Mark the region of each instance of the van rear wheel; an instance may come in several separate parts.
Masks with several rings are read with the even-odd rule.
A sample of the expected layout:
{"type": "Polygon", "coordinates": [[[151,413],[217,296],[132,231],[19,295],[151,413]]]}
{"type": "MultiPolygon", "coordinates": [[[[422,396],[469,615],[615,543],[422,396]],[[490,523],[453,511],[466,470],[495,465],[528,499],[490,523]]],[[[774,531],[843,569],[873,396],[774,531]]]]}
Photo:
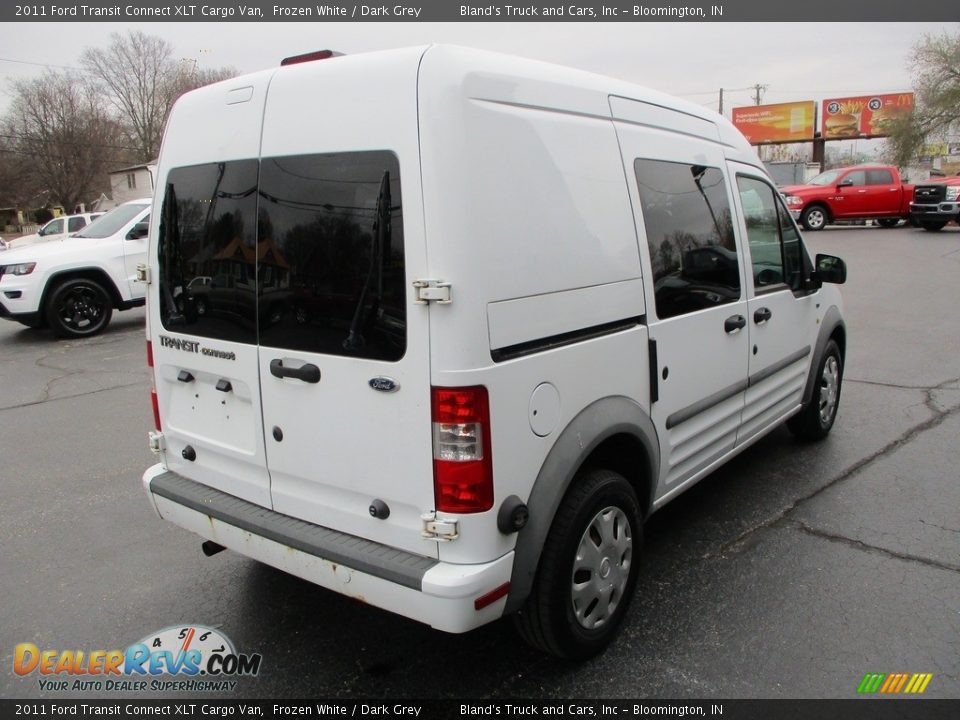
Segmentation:
{"type": "Polygon", "coordinates": [[[612,641],[628,609],[637,579],[639,555],[642,538],[641,514],[635,491],[622,476],[609,470],[597,469],[581,472],[559,507],[544,547],[533,590],[515,620],[519,632],[528,643],[541,650],[567,659],[582,660],[597,654],[612,641]]]}

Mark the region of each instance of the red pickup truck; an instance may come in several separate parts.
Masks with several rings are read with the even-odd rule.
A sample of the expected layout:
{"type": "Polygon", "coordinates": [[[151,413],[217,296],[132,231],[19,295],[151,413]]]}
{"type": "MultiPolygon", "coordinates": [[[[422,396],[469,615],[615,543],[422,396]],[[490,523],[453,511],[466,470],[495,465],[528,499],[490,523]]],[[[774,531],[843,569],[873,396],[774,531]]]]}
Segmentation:
{"type": "Polygon", "coordinates": [[[940,179],[922,184],[918,184],[915,188],[913,201],[910,205],[911,221],[928,231],[939,231],[950,221],[960,222],[960,176],[940,179]]]}
{"type": "Polygon", "coordinates": [[[879,165],[862,165],[853,167],[833,169],[816,176],[804,185],[781,187],[791,214],[808,230],[820,230],[826,225],[842,220],[876,219],[882,227],[893,227],[902,219],[908,219],[910,215],[910,203],[913,198],[914,186],[903,183],[896,167],[879,165]]]}

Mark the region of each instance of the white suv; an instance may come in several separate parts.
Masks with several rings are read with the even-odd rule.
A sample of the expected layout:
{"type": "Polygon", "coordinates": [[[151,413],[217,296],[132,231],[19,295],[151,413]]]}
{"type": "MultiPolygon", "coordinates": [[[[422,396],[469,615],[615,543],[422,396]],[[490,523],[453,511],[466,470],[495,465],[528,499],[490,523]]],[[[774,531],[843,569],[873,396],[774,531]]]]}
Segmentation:
{"type": "Polygon", "coordinates": [[[108,325],[114,309],[124,310],[144,304],[145,285],[136,282],[136,267],[145,261],[150,205],[150,200],[137,200],[120,205],[61,242],[36,244],[7,251],[0,255],[0,316],[33,327],[48,325],[59,335],[65,337],[86,337],[100,332],[108,325]]]}
{"type": "Polygon", "coordinates": [[[754,150],[727,120],[703,108],[631,84],[550,65],[457,48],[434,46],[297,63],[209,86],[183,96],[172,111],[163,143],[149,252],[147,334],[158,462],[142,478],[158,515],[203,537],[207,554],[229,548],[344,594],[450,632],[464,632],[511,613],[531,644],[565,657],[582,658],[610,642],[629,605],[637,576],[644,519],[784,421],[802,438],[825,437],[837,413],[846,339],[838,288],[847,271],[839,257],[809,256],[793,220],[754,150]]]}

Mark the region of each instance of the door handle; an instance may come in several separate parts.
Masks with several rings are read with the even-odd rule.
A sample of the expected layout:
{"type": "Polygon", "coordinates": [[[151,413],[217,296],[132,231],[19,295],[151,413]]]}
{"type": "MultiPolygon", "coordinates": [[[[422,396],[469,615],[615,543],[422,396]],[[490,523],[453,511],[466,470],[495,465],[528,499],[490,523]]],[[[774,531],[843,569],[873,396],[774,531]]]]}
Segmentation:
{"type": "Polygon", "coordinates": [[[270,371],[272,375],[278,378],[282,378],[286,377],[298,379],[304,382],[311,383],[315,383],[319,382],[321,375],[319,368],[315,365],[308,363],[296,368],[285,367],[281,359],[273,359],[270,363],[270,371]]]}
{"type": "Polygon", "coordinates": [[[738,331],[746,326],[746,319],[741,315],[734,315],[726,319],[724,325],[724,329],[726,333],[731,334],[738,331]]]}
{"type": "Polygon", "coordinates": [[[772,316],[772,312],[767,307],[762,307],[757,309],[754,313],[753,317],[755,324],[760,324],[770,320],[772,316]]]}

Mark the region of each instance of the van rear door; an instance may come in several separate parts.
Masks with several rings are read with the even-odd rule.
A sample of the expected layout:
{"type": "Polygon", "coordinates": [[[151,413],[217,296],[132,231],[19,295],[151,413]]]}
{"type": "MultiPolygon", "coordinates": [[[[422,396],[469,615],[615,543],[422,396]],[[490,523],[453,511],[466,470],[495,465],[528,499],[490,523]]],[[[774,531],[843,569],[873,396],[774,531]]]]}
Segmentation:
{"type": "Polygon", "coordinates": [[[270,72],[244,78],[241,88],[233,81],[183,96],[172,112],[165,137],[152,225],[156,229],[149,253],[159,261],[149,289],[149,323],[167,467],[178,474],[266,507],[271,506],[261,410],[256,330],[257,192],[261,119],[270,72]],[[243,301],[220,305],[215,301],[223,294],[242,293],[243,301]],[[230,279],[230,288],[209,279],[230,279]]]}
{"type": "Polygon", "coordinates": [[[426,274],[426,254],[422,226],[416,98],[417,50],[387,69],[373,54],[284,67],[273,77],[264,117],[259,192],[258,296],[259,361],[268,462],[274,510],[317,524],[424,555],[437,556],[436,544],[423,539],[421,515],[434,507],[430,407],[428,308],[414,303],[412,281],[426,274]]]}

